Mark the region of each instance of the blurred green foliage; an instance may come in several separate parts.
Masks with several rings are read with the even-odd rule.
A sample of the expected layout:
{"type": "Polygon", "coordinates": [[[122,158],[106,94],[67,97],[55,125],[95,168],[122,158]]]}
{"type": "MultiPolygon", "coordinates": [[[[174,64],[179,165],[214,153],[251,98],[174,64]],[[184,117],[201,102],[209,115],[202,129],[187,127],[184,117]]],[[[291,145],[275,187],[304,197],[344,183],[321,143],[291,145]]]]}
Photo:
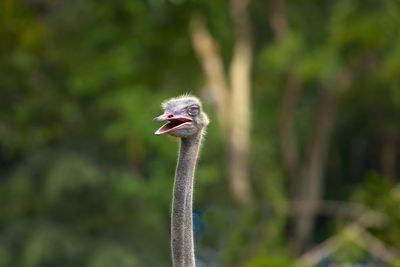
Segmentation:
{"type": "MultiPolygon", "coordinates": [[[[400,187],[398,178],[389,182],[382,174],[380,149],[386,130],[396,133],[397,164],[399,162],[400,100],[400,3],[395,0],[286,1],[286,8],[292,32],[282,39],[275,39],[269,26],[267,1],[252,1],[249,10],[254,29],[253,118],[251,164],[251,177],[257,202],[253,212],[238,211],[231,200],[224,169],[224,149],[216,119],[206,93],[198,91],[204,84],[204,75],[193,53],[188,32],[188,19],[195,13],[205,14],[211,32],[219,43],[224,62],[229,62],[234,38],[227,1],[218,0],[62,1],[39,0],[29,1],[2,0],[0,6],[0,266],[91,266],[170,266],[169,239],[169,215],[177,142],[171,138],[152,135],[158,126],[150,120],[160,112],[159,104],[162,100],[187,92],[199,94],[205,99],[205,107],[212,120],[208,131],[196,177],[195,207],[199,214],[196,250],[199,261],[208,266],[290,266],[294,260],[289,253],[287,184],[280,156],[277,128],[279,107],[287,68],[296,57],[294,68],[304,89],[295,117],[301,152],[306,150],[305,143],[310,133],[312,115],[318,102],[319,86],[346,64],[359,57],[367,59],[349,88],[341,94],[328,163],[325,193],[326,198],[357,201],[388,216],[386,227],[373,227],[368,230],[384,242],[400,251],[400,187]]],[[[336,233],[343,224],[343,219],[319,218],[315,240],[321,240],[336,233]]],[[[335,263],[356,262],[366,254],[356,246],[335,257],[335,263]]]]}

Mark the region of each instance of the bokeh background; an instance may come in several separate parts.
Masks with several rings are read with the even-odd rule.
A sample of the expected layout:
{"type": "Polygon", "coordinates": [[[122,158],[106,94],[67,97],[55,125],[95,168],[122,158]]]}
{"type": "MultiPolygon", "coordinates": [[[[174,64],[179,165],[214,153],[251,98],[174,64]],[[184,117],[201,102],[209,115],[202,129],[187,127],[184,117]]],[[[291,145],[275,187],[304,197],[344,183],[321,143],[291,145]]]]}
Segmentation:
{"type": "Polygon", "coordinates": [[[396,266],[400,265],[400,2],[396,0],[340,0],[330,1],[308,0],[122,0],[118,1],[88,0],[1,0],[0,9],[0,266],[88,266],[92,267],[127,266],[171,266],[169,242],[171,198],[178,140],[165,136],[156,137],[153,133],[160,125],[151,119],[161,113],[160,101],[185,93],[191,93],[200,97],[211,120],[196,175],[194,203],[197,266],[396,266]]]}

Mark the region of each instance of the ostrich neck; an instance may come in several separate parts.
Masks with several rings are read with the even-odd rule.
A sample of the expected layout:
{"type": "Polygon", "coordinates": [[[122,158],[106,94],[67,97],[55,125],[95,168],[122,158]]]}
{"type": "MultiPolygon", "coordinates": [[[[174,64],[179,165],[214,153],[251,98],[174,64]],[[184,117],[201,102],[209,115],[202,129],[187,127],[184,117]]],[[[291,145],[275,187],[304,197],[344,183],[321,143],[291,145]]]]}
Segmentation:
{"type": "Polygon", "coordinates": [[[190,267],[195,266],[194,257],[193,227],[192,216],[192,198],[194,173],[200,145],[201,143],[202,133],[200,132],[187,138],[181,138],[180,143],[180,148],[174,183],[173,203],[172,212],[172,238],[171,242],[173,258],[173,267],[190,267]]]}

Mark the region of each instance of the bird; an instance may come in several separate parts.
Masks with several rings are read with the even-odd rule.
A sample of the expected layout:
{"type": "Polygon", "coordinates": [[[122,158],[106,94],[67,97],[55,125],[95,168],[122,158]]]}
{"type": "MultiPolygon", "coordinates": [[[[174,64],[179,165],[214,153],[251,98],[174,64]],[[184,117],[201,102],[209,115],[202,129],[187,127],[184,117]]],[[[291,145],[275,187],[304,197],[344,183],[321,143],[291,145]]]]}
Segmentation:
{"type": "Polygon", "coordinates": [[[160,127],[155,133],[155,135],[167,134],[176,137],[180,139],[179,151],[174,181],[171,221],[171,246],[173,267],[195,267],[192,210],[192,205],[193,185],[195,169],[202,140],[206,131],[206,126],[210,123],[207,114],[203,112],[201,101],[196,97],[189,95],[184,95],[179,97],[169,99],[163,102],[161,106],[164,112],[163,114],[153,119],[155,121],[167,121],[167,123],[160,127]]]}

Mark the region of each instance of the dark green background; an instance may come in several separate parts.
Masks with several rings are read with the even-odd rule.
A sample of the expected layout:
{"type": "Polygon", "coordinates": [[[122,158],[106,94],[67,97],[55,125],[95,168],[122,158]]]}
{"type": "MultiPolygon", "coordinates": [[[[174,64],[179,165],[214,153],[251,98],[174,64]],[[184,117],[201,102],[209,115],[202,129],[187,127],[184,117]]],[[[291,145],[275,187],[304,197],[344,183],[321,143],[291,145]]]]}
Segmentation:
{"type": "MultiPolygon", "coordinates": [[[[276,39],[270,28],[267,1],[251,1],[249,12],[254,34],[254,62],[252,72],[252,119],[250,163],[250,175],[256,201],[253,214],[249,216],[235,205],[228,188],[225,167],[224,147],[215,113],[205,89],[204,73],[193,51],[188,31],[188,21],[193,14],[204,14],[211,33],[219,44],[223,60],[228,65],[231,59],[234,36],[227,2],[220,0],[123,0],[119,1],[91,0],[38,0],[30,1],[2,0],[0,4],[0,266],[88,266],[92,267],[127,266],[170,266],[169,233],[169,217],[173,178],[177,152],[177,141],[166,136],[156,137],[153,133],[160,125],[151,120],[161,112],[160,101],[188,92],[200,96],[211,119],[196,176],[195,194],[197,255],[206,266],[288,266],[296,261],[289,251],[288,189],[281,158],[278,136],[278,114],[286,72],[291,58],[296,57],[295,71],[300,78],[303,89],[295,114],[295,127],[301,152],[305,151],[321,89],[319,85],[345,64],[362,55],[367,59],[347,89],[340,92],[325,173],[324,199],[358,202],[386,215],[389,222],[383,227],[369,227],[368,231],[384,243],[400,250],[400,179],[390,180],[383,176],[381,149],[388,131],[395,135],[395,150],[399,164],[400,132],[400,3],[396,0],[292,0],[286,2],[286,11],[292,32],[283,39],[276,39]]],[[[344,242],[343,249],[328,260],[338,263],[370,262],[374,266],[379,263],[360,246],[351,242],[344,242]]],[[[340,231],[348,220],[321,216],[317,221],[313,242],[317,244],[340,231]]]]}

